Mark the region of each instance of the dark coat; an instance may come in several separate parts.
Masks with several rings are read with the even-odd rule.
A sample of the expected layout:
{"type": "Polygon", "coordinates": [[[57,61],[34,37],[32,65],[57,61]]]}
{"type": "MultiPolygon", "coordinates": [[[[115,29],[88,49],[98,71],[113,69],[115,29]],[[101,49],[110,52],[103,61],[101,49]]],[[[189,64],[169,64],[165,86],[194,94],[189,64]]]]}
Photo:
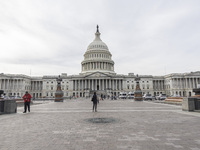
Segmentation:
{"type": "Polygon", "coordinates": [[[93,98],[92,99],[93,103],[97,104],[97,95],[93,95],[93,98]]]}

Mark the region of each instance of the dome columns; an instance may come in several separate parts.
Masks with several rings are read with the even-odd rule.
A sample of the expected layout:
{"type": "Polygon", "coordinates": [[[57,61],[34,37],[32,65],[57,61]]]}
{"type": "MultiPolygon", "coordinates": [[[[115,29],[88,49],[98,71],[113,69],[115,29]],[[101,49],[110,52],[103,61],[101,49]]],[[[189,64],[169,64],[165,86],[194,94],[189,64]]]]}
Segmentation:
{"type": "Polygon", "coordinates": [[[82,66],[82,71],[85,71],[83,72],[88,71],[103,70],[106,71],[114,71],[114,64],[107,62],[85,62],[87,63],[83,63],[82,66]]]}

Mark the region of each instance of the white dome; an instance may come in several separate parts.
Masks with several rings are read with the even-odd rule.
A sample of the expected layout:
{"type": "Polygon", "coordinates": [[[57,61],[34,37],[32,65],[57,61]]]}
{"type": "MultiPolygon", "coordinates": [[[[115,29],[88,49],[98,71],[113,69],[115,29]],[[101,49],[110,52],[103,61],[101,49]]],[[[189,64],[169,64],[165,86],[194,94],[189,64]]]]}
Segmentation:
{"type": "Polygon", "coordinates": [[[99,72],[110,73],[114,73],[114,62],[111,57],[112,57],[112,55],[109,51],[107,46],[100,38],[100,33],[98,29],[99,28],[97,24],[97,30],[95,34],[95,39],[89,45],[87,49],[87,50],[84,55],[84,59],[81,64],[82,64],[82,73],[86,73],[97,72],[97,71],[99,72]]]}
{"type": "Polygon", "coordinates": [[[107,50],[108,52],[108,47],[107,46],[104,42],[100,41],[92,41],[94,42],[90,43],[87,49],[87,51],[94,50],[107,50]]]}
{"type": "Polygon", "coordinates": [[[93,42],[89,44],[88,49],[87,47],[87,51],[94,50],[107,50],[108,52],[108,48],[107,45],[103,42],[102,41],[100,38],[100,33],[97,27],[97,32],[95,34],[95,38],[93,42]]]}

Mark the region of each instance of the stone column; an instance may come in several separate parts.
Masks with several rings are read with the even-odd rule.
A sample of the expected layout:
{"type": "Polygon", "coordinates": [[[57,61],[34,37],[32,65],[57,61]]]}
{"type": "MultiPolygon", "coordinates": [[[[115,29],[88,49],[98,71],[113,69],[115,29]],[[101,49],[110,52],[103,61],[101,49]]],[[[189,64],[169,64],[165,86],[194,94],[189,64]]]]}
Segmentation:
{"type": "Polygon", "coordinates": [[[87,79],[85,79],[84,82],[84,89],[86,89],[86,83],[87,79]]]}
{"type": "Polygon", "coordinates": [[[75,80],[75,91],[77,91],[77,80],[75,80]]]}
{"type": "Polygon", "coordinates": [[[113,79],[113,90],[116,90],[116,82],[115,81],[117,80],[113,79]]]}
{"type": "Polygon", "coordinates": [[[88,79],[85,79],[84,88],[87,89],[88,87],[87,83],[88,79]]]}
{"type": "Polygon", "coordinates": [[[15,81],[15,79],[13,79],[12,82],[12,89],[14,89],[15,81]]]}
{"type": "Polygon", "coordinates": [[[187,86],[187,78],[185,78],[185,88],[189,88],[187,86]]]}
{"type": "Polygon", "coordinates": [[[188,88],[189,90],[190,86],[190,78],[187,78],[188,88]]]}
{"type": "Polygon", "coordinates": [[[119,90],[121,90],[121,78],[119,81],[119,90]]]}
{"type": "Polygon", "coordinates": [[[88,83],[88,88],[91,89],[91,80],[89,78],[88,83]]]}
{"type": "Polygon", "coordinates": [[[6,89],[9,89],[9,79],[7,79],[6,89]]]}
{"type": "Polygon", "coordinates": [[[101,79],[99,79],[99,90],[102,90],[102,86],[101,79]]]}
{"type": "Polygon", "coordinates": [[[115,81],[114,84],[115,82],[114,87],[115,85],[115,90],[117,90],[117,80],[113,80],[115,81]]]}
{"type": "Polygon", "coordinates": [[[2,79],[2,89],[5,89],[5,79],[2,79]]]}
{"type": "Polygon", "coordinates": [[[156,90],[158,90],[158,80],[154,81],[156,82],[156,90]]]}
{"type": "Polygon", "coordinates": [[[159,81],[160,85],[160,90],[162,90],[162,80],[159,81]]]}
{"type": "Polygon", "coordinates": [[[190,89],[192,84],[191,83],[191,78],[189,78],[189,87],[190,89]]]}
{"type": "Polygon", "coordinates": [[[195,88],[197,88],[198,82],[198,78],[196,78],[196,84],[195,88]]]}
{"type": "Polygon", "coordinates": [[[104,83],[104,79],[102,79],[102,90],[105,90],[104,83]]]}
{"type": "Polygon", "coordinates": [[[179,88],[180,90],[182,86],[181,83],[181,79],[179,77],[179,88]]]}
{"type": "Polygon", "coordinates": [[[193,88],[195,88],[195,78],[193,78],[193,88]]]}
{"type": "Polygon", "coordinates": [[[179,89],[179,79],[177,77],[177,89],[179,89]]]}
{"type": "MultiPolygon", "coordinates": [[[[81,90],[81,80],[79,78],[78,83],[78,88],[80,92],[81,90]]],[[[79,96],[80,96],[80,95],[79,94],[79,96]]]]}
{"type": "Polygon", "coordinates": [[[112,88],[114,91],[114,79],[112,79],[111,85],[112,83],[112,88]]]}
{"type": "Polygon", "coordinates": [[[36,92],[38,89],[38,81],[36,81],[36,92]]]}
{"type": "MultiPolygon", "coordinates": [[[[113,91],[113,79],[109,80],[111,81],[111,88],[113,91]]],[[[110,66],[109,65],[109,67],[110,67],[110,66]]]]}
{"type": "Polygon", "coordinates": [[[6,89],[7,85],[7,79],[4,79],[4,89],[6,89]]]}
{"type": "Polygon", "coordinates": [[[84,81],[86,80],[82,80],[82,92],[84,89],[84,81]]]}

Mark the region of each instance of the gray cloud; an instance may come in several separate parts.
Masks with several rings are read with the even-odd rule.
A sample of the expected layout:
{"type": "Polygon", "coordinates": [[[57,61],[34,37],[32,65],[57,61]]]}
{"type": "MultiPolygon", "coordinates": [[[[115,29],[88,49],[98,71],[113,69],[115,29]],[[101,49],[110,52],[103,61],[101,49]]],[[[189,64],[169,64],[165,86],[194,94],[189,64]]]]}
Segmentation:
{"type": "Polygon", "coordinates": [[[187,72],[200,70],[198,63],[200,51],[199,52],[200,45],[199,41],[200,37],[200,19],[200,2],[196,0],[169,1],[165,0],[159,1],[155,0],[151,1],[146,0],[144,1],[128,0],[125,2],[121,0],[108,0],[96,1],[88,0],[84,1],[76,0],[67,0],[69,1],[60,0],[56,1],[34,0],[27,1],[23,0],[20,1],[9,0],[0,2],[0,50],[1,48],[0,62],[1,72],[8,73],[17,73],[34,75],[55,74],[66,72],[69,74],[77,74],[81,72],[81,62],[88,45],[93,41],[97,23],[100,26],[101,38],[108,46],[115,62],[115,72],[122,74],[133,72],[140,74],[159,75],[163,75],[167,73],[182,72],[187,72]]]}

